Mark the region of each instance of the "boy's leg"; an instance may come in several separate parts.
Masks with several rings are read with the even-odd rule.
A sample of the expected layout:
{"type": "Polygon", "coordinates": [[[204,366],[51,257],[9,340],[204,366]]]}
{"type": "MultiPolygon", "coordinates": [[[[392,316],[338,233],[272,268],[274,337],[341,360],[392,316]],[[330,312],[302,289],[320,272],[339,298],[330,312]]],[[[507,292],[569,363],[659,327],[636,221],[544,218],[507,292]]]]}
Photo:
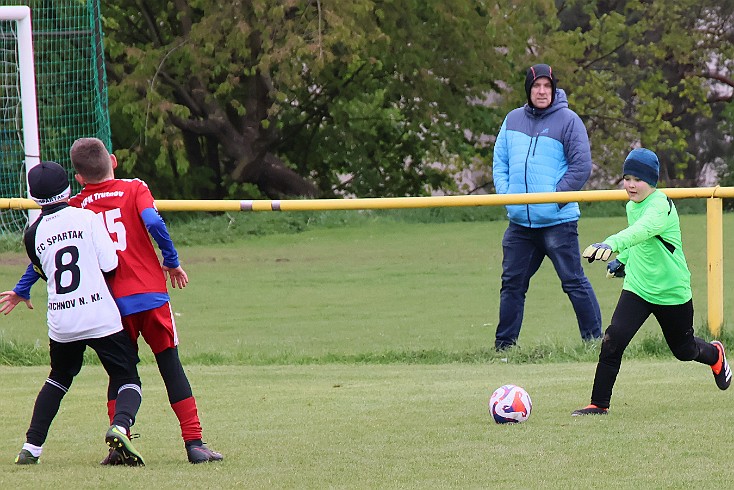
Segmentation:
{"type": "MultiPolygon", "coordinates": [[[[116,410],[117,394],[119,387],[119,383],[112,383],[111,380],[108,386],[107,403],[107,414],[111,425],[113,422],[116,410]]],[[[140,335],[139,329],[137,330],[135,322],[126,321],[124,316],[122,320],[124,331],[130,339],[136,355],[137,362],[139,362],[137,341],[140,335]]],[[[102,464],[106,464],[103,460],[102,464]]]]}
{"type": "MultiPolygon", "coordinates": [[[[60,343],[50,339],[50,349],[51,371],[36,398],[29,428],[26,434],[26,443],[25,450],[30,452],[37,459],[40,454],[40,449],[46,440],[50,426],[60,407],[60,403],[70,387],[74,377],[81,369],[85,347],[83,342],[60,343]]],[[[15,461],[20,463],[19,458],[15,461]]]]}
{"type": "Polygon", "coordinates": [[[156,358],[158,368],[165,385],[169,401],[180,423],[182,436],[185,441],[201,439],[201,429],[196,406],[192,393],[191,387],[179,358],[177,348],[178,339],[170,303],[167,303],[161,307],[124,317],[124,321],[134,321],[144,339],[149,345],[156,358]]]}
{"type": "Polygon", "coordinates": [[[202,440],[202,432],[196,404],[189,382],[179,358],[177,348],[168,348],[155,355],[158,367],[167,390],[171,406],[179,421],[187,453],[188,460],[192,463],[199,463],[222,460],[223,458],[221,454],[208,448],[202,440]]]}
{"type": "Polygon", "coordinates": [[[179,358],[177,347],[178,339],[170,302],[158,308],[125,317],[122,321],[135,321],[144,339],[149,345],[155,356],[159,371],[164,382],[170,404],[179,421],[182,437],[186,445],[188,460],[193,463],[223,460],[221,453],[210,450],[202,441],[202,430],[195,399],[188,379],[179,358]]]}
{"type": "Polygon", "coordinates": [[[600,408],[609,408],[614,384],[620,369],[622,357],[624,351],[634,336],[651,313],[650,304],[631,292],[623,290],[621,294],[611,320],[611,323],[605,332],[603,339],[592,390],[591,403],[600,408]]]}
{"type": "Polygon", "coordinates": [[[173,347],[155,354],[155,356],[159,371],[164,382],[170,404],[180,423],[181,431],[184,441],[199,440],[203,436],[195,400],[189,382],[179,358],[177,348],[173,347]]]}
{"type": "Polygon", "coordinates": [[[725,391],[731,383],[732,374],[725,356],[723,343],[716,341],[710,343],[694,335],[693,320],[693,307],[692,300],[682,305],[660,306],[654,311],[656,318],[660,324],[667,343],[676,358],[682,361],[694,361],[711,366],[717,386],[725,391]]]}
{"type": "Polygon", "coordinates": [[[691,299],[687,303],[680,305],[659,306],[654,309],[653,313],[661,327],[665,339],[671,351],[677,359],[684,361],[695,361],[711,366],[718,360],[718,349],[713,345],[694,335],[694,311],[691,299]]]}
{"type": "Polygon", "coordinates": [[[141,383],[137,368],[139,361],[137,351],[126,333],[122,330],[116,333],[102,338],[89,340],[89,344],[96,352],[109,377],[108,392],[108,399],[116,399],[115,407],[111,422],[128,430],[133,425],[142,400],[142,394],[141,383]]]}
{"type": "Polygon", "coordinates": [[[141,403],[142,397],[141,385],[136,366],[139,360],[136,350],[127,334],[122,330],[114,334],[98,339],[89,340],[89,345],[95,350],[110,379],[108,390],[116,390],[116,393],[108,393],[108,397],[116,396],[115,410],[111,424],[105,436],[105,440],[111,449],[119,453],[122,464],[134,466],[144,465],[143,458],[130,441],[128,434],[130,428],[133,424],[141,403]]]}

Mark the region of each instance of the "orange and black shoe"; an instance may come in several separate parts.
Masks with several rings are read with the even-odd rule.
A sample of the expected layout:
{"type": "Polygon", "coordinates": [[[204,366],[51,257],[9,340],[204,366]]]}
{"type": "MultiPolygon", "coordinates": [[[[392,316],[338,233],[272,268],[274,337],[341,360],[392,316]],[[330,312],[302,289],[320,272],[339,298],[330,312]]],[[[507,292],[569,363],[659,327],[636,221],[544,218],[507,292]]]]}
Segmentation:
{"type": "Polygon", "coordinates": [[[608,408],[602,408],[597,406],[593,404],[591,404],[583,408],[573,411],[571,415],[573,416],[596,415],[606,415],[608,412],[608,408]]]}
{"type": "Polygon", "coordinates": [[[715,381],[720,390],[726,390],[730,386],[732,377],[731,369],[726,359],[724,345],[719,341],[713,341],[710,343],[717,348],[719,357],[716,363],[711,366],[715,381]]]}

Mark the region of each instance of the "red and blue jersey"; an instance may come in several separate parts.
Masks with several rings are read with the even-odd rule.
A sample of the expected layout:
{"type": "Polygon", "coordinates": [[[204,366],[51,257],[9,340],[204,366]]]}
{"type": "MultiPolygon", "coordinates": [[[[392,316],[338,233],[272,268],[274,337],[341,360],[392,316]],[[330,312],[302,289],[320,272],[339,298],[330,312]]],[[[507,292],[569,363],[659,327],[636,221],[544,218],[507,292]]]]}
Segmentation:
{"type": "MultiPolygon", "coordinates": [[[[178,255],[163,220],[157,212],[154,199],[146,183],[138,179],[113,179],[95,184],[88,184],[68,202],[72,206],[91,210],[102,217],[108,232],[116,246],[119,262],[116,272],[110,283],[113,295],[123,316],[159,307],[169,301],[165,276],[150,238],[151,235],[161,251],[164,266],[173,268],[179,266],[178,255]]],[[[30,297],[30,287],[37,277],[28,286],[30,267],[14,290],[22,297],[30,297]]]]}

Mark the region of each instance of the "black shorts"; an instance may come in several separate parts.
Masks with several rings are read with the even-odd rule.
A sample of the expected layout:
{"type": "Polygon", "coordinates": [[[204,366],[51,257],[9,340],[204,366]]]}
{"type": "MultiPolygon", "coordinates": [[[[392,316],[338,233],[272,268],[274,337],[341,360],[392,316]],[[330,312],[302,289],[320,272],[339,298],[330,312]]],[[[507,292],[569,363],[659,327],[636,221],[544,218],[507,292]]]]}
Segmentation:
{"type": "Polygon", "coordinates": [[[132,382],[139,378],[137,370],[139,359],[137,352],[132,342],[123,329],[113,334],[99,338],[86,339],[64,343],[50,340],[51,378],[63,381],[66,386],[70,385],[73,378],[80,372],[83,362],[84,353],[88,345],[95,351],[111,381],[132,382]]]}

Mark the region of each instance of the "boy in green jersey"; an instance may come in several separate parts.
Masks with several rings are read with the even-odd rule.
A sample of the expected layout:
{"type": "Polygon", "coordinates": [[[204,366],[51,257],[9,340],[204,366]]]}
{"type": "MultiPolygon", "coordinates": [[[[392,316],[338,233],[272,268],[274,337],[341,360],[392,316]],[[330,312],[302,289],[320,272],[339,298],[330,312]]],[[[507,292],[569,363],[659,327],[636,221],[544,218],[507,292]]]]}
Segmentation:
{"type": "Polygon", "coordinates": [[[623,289],[609,325],[604,335],[594,380],[590,406],[572,412],[573,416],[608,413],[614,384],[620,369],[623,352],[648,317],[654,315],[660,326],[670,350],[681,361],[694,361],[711,366],[718,389],[725,390],[730,386],[732,374],[726,359],[723,345],[720,341],[707,342],[694,335],[692,294],[690,283],[690,274],[682,248],[679,218],[673,202],[661,191],[656,188],[659,174],[659,162],[655,152],[641,148],[631,151],[623,164],[624,186],[630,199],[626,206],[629,227],[585,249],[582,255],[590,261],[599,260],[607,261],[613,252],[618,253],[618,257],[607,265],[607,277],[624,277],[623,289]]]}

